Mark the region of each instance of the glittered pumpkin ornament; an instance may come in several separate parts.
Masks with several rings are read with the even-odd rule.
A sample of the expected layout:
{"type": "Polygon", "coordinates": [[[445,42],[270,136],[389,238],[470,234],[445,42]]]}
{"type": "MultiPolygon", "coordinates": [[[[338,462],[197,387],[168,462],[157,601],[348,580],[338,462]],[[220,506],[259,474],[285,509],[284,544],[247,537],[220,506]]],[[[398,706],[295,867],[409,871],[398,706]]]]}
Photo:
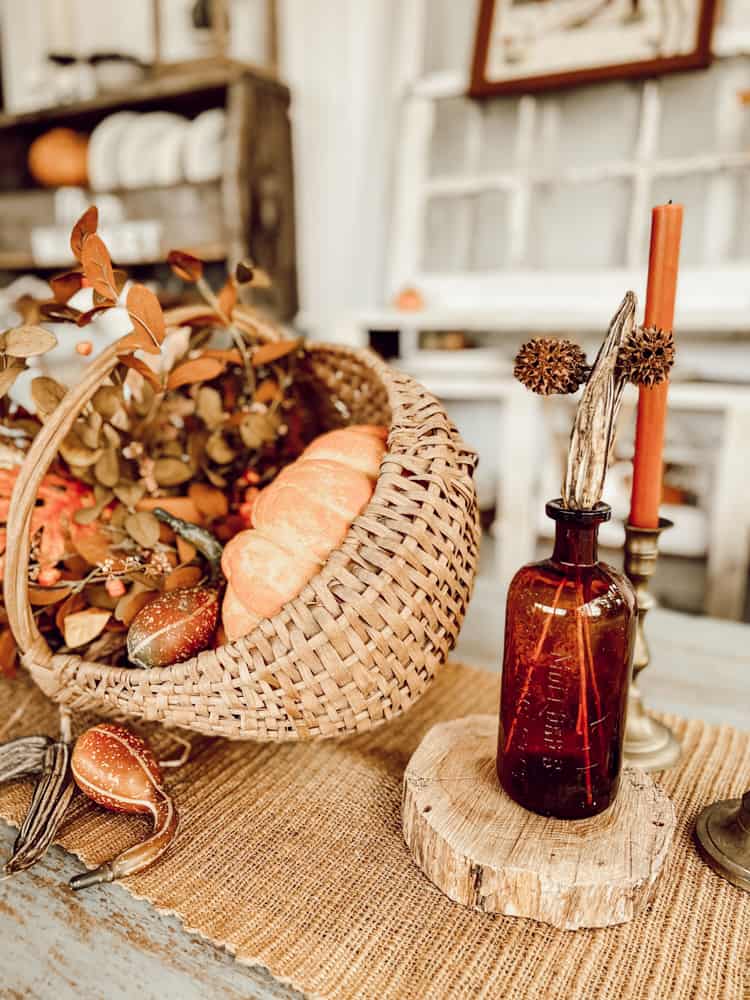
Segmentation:
{"type": "Polygon", "coordinates": [[[76,785],[89,798],[110,811],[135,814],[151,814],[154,824],[153,835],[93,870],[76,876],[69,882],[74,891],[138,873],[151,865],[165,853],[177,833],[179,819],[177,810],[164,785],[161,771],[148,745],[131,730],[121,725],[107,723],[97,725],[83,733],[77,740],[71,761],[71,768],[76,785]]]}
{"type": "Polygon", "coordinates": [[[211,645],[218,624],[220,593],[223,583],[220,567],[222,546],[210,533],[194,524],[173,516],[160,507],[153,512],[158,519],[169,526],[176,534],[192,544],[206,557],[210,568],[208,582],[187,588],[180,588],[164,593],[143,607],[132,621],[127,638],[128,657],[135,666],[146,668],[164,667],[187,660],[211,645]]]}

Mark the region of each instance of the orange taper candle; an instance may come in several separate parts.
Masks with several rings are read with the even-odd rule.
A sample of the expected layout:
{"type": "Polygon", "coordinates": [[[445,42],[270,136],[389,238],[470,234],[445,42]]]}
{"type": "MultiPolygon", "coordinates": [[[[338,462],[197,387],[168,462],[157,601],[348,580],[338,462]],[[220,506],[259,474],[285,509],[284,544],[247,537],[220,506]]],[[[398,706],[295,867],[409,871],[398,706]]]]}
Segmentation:
{"type": "MultiPolygon", "coordinates": [[[[668,386],[666,381],[660,385],[639,388],[639,396],[633,465],[633,481],[629,522],[637,527],[658,528],[662,485],[664,430],[665,426],[668,386]]],[[[653,208],[644,325],[672,331],[673,325],[683,213],[683,206],[670,203],[653,208]]]]}

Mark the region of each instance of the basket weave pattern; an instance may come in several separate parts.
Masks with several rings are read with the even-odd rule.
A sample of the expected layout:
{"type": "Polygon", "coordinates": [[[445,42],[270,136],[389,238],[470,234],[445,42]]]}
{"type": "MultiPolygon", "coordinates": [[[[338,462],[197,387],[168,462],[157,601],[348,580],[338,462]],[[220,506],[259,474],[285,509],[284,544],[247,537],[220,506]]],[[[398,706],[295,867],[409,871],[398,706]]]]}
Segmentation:
{"type": "Polygon", "coordinates": [[[71,391],[37,437],[18,478],[9,513],[5,587],[6,611],[25,666],[49,697],[76,710],[153,721],[232,739],[278,741],[340,736],[368,730],[405,711],[421,695],[455,643],[470,596],[478,552],[479,526],[473,475],[477,455],[463,443],[438,401],[408,376],[392,371],[372,353],[325,345],[311,345],[303,373],[325,428],[351,423],[381,423],[390,426],[388,445],[372,500],[322,568],[297,597],[241,640],[199,654],[187,662],[160,669],[128,669],[88,662],[68,653],[54,655],[36,628],[27,598],[28,527],[39,482],[56,454],[59,441],[83,405],[117,362],[116,355],[96,360],[83,383],[71,391]]]}

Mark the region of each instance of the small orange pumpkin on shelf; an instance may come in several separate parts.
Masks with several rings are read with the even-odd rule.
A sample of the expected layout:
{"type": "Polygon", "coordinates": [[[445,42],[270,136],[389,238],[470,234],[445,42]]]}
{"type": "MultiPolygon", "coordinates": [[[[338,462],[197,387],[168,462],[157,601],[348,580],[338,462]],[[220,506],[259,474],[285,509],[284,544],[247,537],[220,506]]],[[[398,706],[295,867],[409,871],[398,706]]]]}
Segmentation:
{"type": "Polygon", "coordinates": [[[222,558],[222,568],[227,580],[221,620],[230,642],[248,633],[264,619],[274,616],[285,603],[297,596],[344,538],[352,523],[371,499],[382,458],[386,449],[387,429],[379,426],[355,425],[327,433],[315,439],[297,460],[280,473],[260,494],[253,509],[253,528],[239,533],[226,544],[222,558]]]}

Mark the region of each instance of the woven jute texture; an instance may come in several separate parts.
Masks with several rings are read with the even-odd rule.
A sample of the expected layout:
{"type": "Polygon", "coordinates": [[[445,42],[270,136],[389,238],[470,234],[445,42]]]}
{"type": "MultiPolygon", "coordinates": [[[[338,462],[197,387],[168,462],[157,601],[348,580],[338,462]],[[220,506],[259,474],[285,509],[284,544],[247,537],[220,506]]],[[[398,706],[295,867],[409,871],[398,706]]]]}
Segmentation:
{"type": "Polygon", "coordinates": [[[441,404],[412,378],[389,368],[371,352],[318,344],[308,345],[297,374],[321,430],[349,423],[375,423],[389,426],[387,446],[372,499],[337,548],[297,597],[243,638],[164,669],[126,669],[86,661],[71,653],[53,655],[33,616],[28,597],[29,525],[40,483],[72,421],[118,362],[117,343],[97,358],[37,435],[18,476],[8,515],[4,594],[9,623],[26,668],[48,696],[76,710],[153,721],[238,740],[297,741],[366,732],[406,711],[420,697],[454,645],[470,598],[478,552],[479,520],[473,476],[477,455],[463,443],[441,404]]]}
{"type": "MultiPolygon", "coordinates": [[[[741,1000],[750,939],[750,904],[747,895],[717,877],[700,859],[691,842],[692,824],[701,807],[716,798],[738,795],[750,772],[750,734],[671,718],[684,745],[683,763],[662,778],[678,814],[678,832],[652,905],[630,924],[596,931],[561,932],[538,923],[468,911],[450,902],[413,866],[401,837],[399,814],[403,768],[428,727],[440,720],[496,709],[498,676],[450,664],[413,711],[374,733],[343,741],[300,745],[249,745],[196,737],[190,763],[167,776],[183,817],[175,847],[156,867],[124,883],[130,891],[180,915],[186,926],[229,948],[243,961],[264,966],[308,995],[365,1000],[396,998],[509,998],[513,1000],[652,998],[675,1000],[741,1000]]],[[[146,832],[139,818],[109,815],[78,796],[61,832],[61,844],[94,865],[118,852],[146,832]]],[[[11,715],[26,700],[22,719],[0,730],[0,739],[55,728],[56,710],[26,681],[0,685],[0,696],[11,715]]],[[[27,785],[0,789],[0,814],[17,823],[30,794],[27,785]]]]}

